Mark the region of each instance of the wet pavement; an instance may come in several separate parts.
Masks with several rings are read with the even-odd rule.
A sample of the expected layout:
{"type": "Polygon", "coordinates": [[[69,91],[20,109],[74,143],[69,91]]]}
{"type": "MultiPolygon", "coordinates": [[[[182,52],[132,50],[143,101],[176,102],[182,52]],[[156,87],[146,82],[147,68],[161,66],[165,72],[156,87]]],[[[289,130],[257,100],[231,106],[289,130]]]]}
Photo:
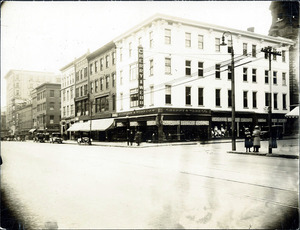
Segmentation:
{"type": "MultiPolygon", "coordinates": [[[[195,228],[199,229],[250,228],[285,228],[295,227],[298,222],[298,200],[299,194],[298,185],[299,159],[288,159],[280,157],[265,157],[240,154],[227,154],[231,147],[230,143],[207,144],[189,143],[185,145],[167,144],[154,147],[152,143],[144,143],[139,147],[126,147],[126,142],[118,146],[100,146],[101,143],[90,146],[25,142],[1,142],[1,152],[4,163],[1,167],[1,190],[5,195],[5,201],[25,229],[39,228],[48,229],[62,229],[137,228],[150,228],[154,229],[175,228],[182,229],[195,228]]],[[[286,141],[278,146],[281,151],[287,149],[294,154],[298,154],[297,140],[286,141]]],[[[237,147],[243,147],[243,142],[238,142],[237,147]]]]}

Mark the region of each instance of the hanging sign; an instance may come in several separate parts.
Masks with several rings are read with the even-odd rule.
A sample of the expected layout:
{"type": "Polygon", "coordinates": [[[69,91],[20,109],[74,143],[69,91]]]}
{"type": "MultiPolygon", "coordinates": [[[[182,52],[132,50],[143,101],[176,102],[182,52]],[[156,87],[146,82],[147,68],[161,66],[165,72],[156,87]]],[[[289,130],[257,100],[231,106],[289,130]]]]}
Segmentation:
{"type": "Polygon", "coordinates": [[[138,46],[138,104],[141,109],[144,105],[144,71],[143,66],[144,68],[143,53],[143,48],[142,46],[138,46]]]}

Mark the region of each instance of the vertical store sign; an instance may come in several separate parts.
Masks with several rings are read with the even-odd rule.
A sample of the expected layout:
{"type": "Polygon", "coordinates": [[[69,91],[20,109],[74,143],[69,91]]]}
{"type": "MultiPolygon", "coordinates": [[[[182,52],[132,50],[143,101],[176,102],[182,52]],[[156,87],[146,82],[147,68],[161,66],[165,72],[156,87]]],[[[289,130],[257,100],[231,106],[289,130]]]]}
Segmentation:
{"type": "Polygon", "coordinates": [[[143,107],[144,105],[144,71],[143,66],[144,68],[143,57],[143,48],[142,46],[138,46],[138,103],[139,107],[143,107]]]}

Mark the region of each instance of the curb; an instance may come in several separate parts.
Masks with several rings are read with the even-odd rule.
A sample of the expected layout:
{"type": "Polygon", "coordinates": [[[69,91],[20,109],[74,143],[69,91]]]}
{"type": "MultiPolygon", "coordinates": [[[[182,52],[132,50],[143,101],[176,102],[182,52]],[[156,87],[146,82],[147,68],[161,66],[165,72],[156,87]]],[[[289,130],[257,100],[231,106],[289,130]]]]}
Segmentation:
{"type": "Polygon", "coordinates": [[[275,157],[283,158],[294,159],[299,159],[299,156],[295,155],[290,155],[280,154],[276,154],[272,153],[272,154],[265,153],[261,153],[247,152],[231,151],[227,151],[227,153],[234,154],[251,155],[258,156],[275,157]]]}

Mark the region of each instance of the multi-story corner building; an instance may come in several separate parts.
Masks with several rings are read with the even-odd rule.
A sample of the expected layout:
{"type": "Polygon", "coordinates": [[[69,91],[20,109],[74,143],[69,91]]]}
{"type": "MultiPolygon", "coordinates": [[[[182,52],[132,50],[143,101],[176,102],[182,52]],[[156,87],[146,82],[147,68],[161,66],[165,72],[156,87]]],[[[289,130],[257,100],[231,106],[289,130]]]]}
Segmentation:
{"type": "Polygon", "coordinates": [[[36,120],[36,124],[35,128],[39,131],[43,131],[51,133],[60,131],[60,119],[61,119],[60,115],[61,101],[60,94],[61,84],[49,83],[44,83],[36,88],[36,102],[33,102],[33,104],[36,104],[36,117],[33,117],[33,120],[36,120]]]}
{"type": "Polygon", "coordinates": [[[75,95],[75,64],[76,60],[61,68],[60,70],[62,74],[61,87],[61,133],[67,135],[67,131],[66,131],[71,125],[75,123],[75,105],[74,101],[75,95]]]}
{"type": "Polygon", "coordinates": [[[81,70],[78,70],[78,76],[76,79],[76,95],[75,99],[76,107],[76,120],[80,121],[69,129],[70,133],[76,131],[91,131],[92,138],[98,140],[110,140],[113,134],[112,130],[106,131],[113,125],[114,119],[112,118],[116,111],[116,73],[115,71],[116,65],[115,46],[113,42],[109,42],[108,44],[85,56],[80,60],[82,64],[83,70],[83,76],[81,80],[81,70]]]}
{"type": "Polygon", "coordinates": [[[16,105],[21,104],[29,100],[30,100],[31,93],[32,89],[36,88],[36,87],[45,82],[60,83],[60,77],[52,73],[44,72],[29,71],[19,70],[10,70],[5,76],[6,83],[7,117],[7,126],[10,130],[10,134],[13,135],[15,134],[16,126],[16,115],[15,113],[16,105]]]}
{"type": "Polygon", "coordinates": [[[271,36],[288,38],[293,40],[294,44],[289,47],[289,53],[288,53],[290,61],[289,77],[290,95],[290,108],[291,110],[297,106],[299,106],[299,1],[272,1],[270,7],[272,15],[272,24],[269,31],[269,35],[271,36]]]}
{"type": "Polygon", "coordinates": [[[284,117],[289,107],[289,46],[293,44],[292,40],[261,35],[248,31],[244,31],[163,15],[155,15],[115,39],[117,66],[116,64],[117,84],[116,92],[117,98],[117,111],[116,126],[120,128],[139,130],[143,132],[143,139],[158,138],[159,142],[165,139],[186,140],[208,138],[213,130],[214,134],[231,135],[231,59],[230,48],[221,46],[223,32],[228,32],[225,40],[234,50],[235,70],[236,121],[237,135],[241,137],[244,127],[252,127],[257,124],[261,126],[267,125],[267,108],[270,104],[267,96],[272,93],[273,123],[284,125],[286,121],[284,117]],[[284,54],[280,57],[273,57],[271,74],[269,71],[269,63],[260,49],[271,46],[284,54]]]}
{"type": "Polygon", "coordinates": [[[75,106],[75,114],[76,120],[84,120],[89,118],[89,111],[88,104],[89,106],[88,93],[88,64],[87,55],[90,53],[88,52],[82,56],[75,61],[74,65],[75,69],[74,68],[75,74],[75,100],[74,98],[75,106]]]}

